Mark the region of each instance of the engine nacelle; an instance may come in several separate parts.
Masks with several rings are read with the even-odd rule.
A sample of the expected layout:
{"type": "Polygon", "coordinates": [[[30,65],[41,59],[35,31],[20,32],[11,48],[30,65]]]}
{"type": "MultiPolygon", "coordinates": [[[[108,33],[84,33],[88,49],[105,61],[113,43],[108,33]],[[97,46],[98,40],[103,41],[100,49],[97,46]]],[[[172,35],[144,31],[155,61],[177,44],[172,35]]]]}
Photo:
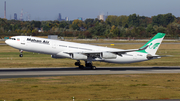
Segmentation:
{"type": "Polygon", "coordinates": [[[51,55],[52,58],[71,58],[70,55],[62,52],[60,52],[54,55],[51,55]]]}
{"type": "Polygon", "coordinates": [[[100,56],[102,57],[100,58],[109,59],[116,59],[117,55],[112,53],[106,52],[102,52],[100,56]]]}
{"type": "Polygon", "coordinates": [[[56,55],[51,55],[52,58],[67,58],[62,56],[56,55]]]}
{"type": "Polygon", "coordinates": [[[86,60],[87,58],[87,56],[82,54],[71,54],[71,58],[77,60],[86,60]]]}

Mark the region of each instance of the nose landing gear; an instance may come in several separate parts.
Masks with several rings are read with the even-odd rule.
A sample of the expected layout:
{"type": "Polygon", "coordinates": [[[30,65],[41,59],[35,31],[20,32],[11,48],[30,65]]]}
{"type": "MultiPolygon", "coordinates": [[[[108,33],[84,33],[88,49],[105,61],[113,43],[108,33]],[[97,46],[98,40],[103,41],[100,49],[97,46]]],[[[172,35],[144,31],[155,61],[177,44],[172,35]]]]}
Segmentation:
{"type": "Polygon", "coordinates": [[[20,54],[19,53],[19,57],[23,57],[23,53],[22,55],[23,51],[24,50],[19,50],[20,54]]]}

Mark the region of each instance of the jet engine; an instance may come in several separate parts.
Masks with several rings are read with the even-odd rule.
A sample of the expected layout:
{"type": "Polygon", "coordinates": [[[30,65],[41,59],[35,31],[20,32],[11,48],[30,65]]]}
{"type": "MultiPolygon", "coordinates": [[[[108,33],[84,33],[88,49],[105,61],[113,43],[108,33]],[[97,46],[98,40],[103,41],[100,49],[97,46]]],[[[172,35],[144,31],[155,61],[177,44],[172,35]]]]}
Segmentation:
{"type": "Polygon", "coordinates": [[[86,60],[87,58],[87,56],[86,55],[74,53],[75,54],[71,54],[71,58],[77,60],[86,60]]]}
{"type": "Polygon", "coordinates": [[[51,55],[52,58],[67,58],[59,55],[51,55]]]}
{"type": "Polygon", "coordinates": [[[50,56],[53,58],[72,58],[69,56],[70,55],[62,52],[60,52],[58,53],[50,56]]]}
{"type": "Polygon", "coordinates": [[[112,53],[106,52],[102,52],[100,55],[101,58],[108,59],[116,59],[117,55],[112,53]]]}

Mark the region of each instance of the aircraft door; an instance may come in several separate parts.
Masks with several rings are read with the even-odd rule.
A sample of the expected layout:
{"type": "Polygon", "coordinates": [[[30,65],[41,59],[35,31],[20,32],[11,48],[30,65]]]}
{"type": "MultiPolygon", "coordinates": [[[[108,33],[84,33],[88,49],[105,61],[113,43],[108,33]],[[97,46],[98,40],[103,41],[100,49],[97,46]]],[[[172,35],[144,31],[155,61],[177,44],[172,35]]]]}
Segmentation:
{"type": "Polygon", "coordinates": [[[54,42],[52,42],[52,48],[56,49],[54,48],[56,48],[56,43],[54,42]]]}
{"type": "Polygon", "coordinates": [[[24,38],[20,38],[22,39],[19,39],[21,43],[21,45],[26,45],[26,39],[24,38]]]}
{"type": "Polygon", "coordinates": [[[137,54],[134,54],[133,57],[133,59],[137,59],[137,54]]]}

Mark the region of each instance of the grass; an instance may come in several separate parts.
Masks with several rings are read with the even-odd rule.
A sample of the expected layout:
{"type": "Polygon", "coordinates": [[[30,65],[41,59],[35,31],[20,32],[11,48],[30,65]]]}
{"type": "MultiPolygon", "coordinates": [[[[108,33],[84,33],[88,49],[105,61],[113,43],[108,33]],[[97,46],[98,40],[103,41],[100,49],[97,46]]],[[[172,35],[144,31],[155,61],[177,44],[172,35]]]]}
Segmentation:
{"type": "Polygon", "coordinates": [[[0,43],[5,43],[5,41],[0,41],[0,43]]]}
{"type": "Polygon", "coordinates": [[[46,77],[26,78],[0,79],[0,100],[20,100],[25,101],[32,100],[45,101],[43,100],[60,101],[67,101],[71,100],[74,96],[76,101],[88,101],[89,98],[91,101],[122,100],[131,100],[154,99],[180,99],[180,74],[139,74],[137,75],[133,74],[131,75],[97,75],[75,76],[62,76],[46,77]]]}
{"type": "MultiPolygon", "coordinates": [[[[35,67],[75,67],[74,64],[76,61],[77,60],[67,59],[54,59],[49,55],[35,53],[29,52],[24,52],[24,57],[20,58],[19,56],[19,52],[18,50],[6,45],[1,45],[0,48],[0,68],[10,68],[35,67]]],[[[108,66],[106,67],[113,66],[180,66],[180,62],[179,57],[180,59],[180,54],[179,50],[180,50],[179,44],[162,44],[160,47],[160,48],[157,53],[159,55],[174,55],[171,57],[164,57],[160,59],[157,59],[143,62],[127,64],[116,64],[100,62],[94,62],[92,63],[98,67],[103,66],[108,66]]],[[[133,45],[127,44],[119,44],[112,46],[110,44],[108,45],[100,45],[99,43],[99,46],[105,46],[114,48],[129,49],[133,49],[138,48],[142,46],[141,44],[131,44],[133,45]]],[[[84,64],[83,60],[82,63],[84,64]]]]}
{"type": "MultiPolygon", "coordinates": [[[[180,99],[180,74],[133,74],[131,75],[103,75],[69,76],[61,76],[47,77],[25,78],[18,78],[4,79],[0,79],[0,101],[25,101],[34,100],[43,101],[47,100],[54,101],[71,101],[74,96],[76,101],[88,101],[89,98],[92,101],[100,101],[105,100],[103,101],[116,100],[131,100],[154,99],[180,99]]],[[[24,57],[22,58],[18,57],[19,51],[6,45],[0,45],[0,68],[38,67],[74,67],[75,60],[69,59],[53,59],[48,55],[41,54],[29,52],[24,52],[24,57]]],[[[103,66],[180,66],[180,54],[179,50],[180,50],[179,44],[162,44],[158,50],[157,54],[162,55],[173,55],[173,57],[167,57],[159,59],[144,62],[128,64],[114,64],[99,62],[93,62],[98,67],[103,66]]],[[[115,46],[107,45],[98,45],[103,46],[111,47],[115,48],[130,49],[138,48],[142,46],[141,44],[125,45],[127,44],[121,45],[113,45],[115,46]]]]}

